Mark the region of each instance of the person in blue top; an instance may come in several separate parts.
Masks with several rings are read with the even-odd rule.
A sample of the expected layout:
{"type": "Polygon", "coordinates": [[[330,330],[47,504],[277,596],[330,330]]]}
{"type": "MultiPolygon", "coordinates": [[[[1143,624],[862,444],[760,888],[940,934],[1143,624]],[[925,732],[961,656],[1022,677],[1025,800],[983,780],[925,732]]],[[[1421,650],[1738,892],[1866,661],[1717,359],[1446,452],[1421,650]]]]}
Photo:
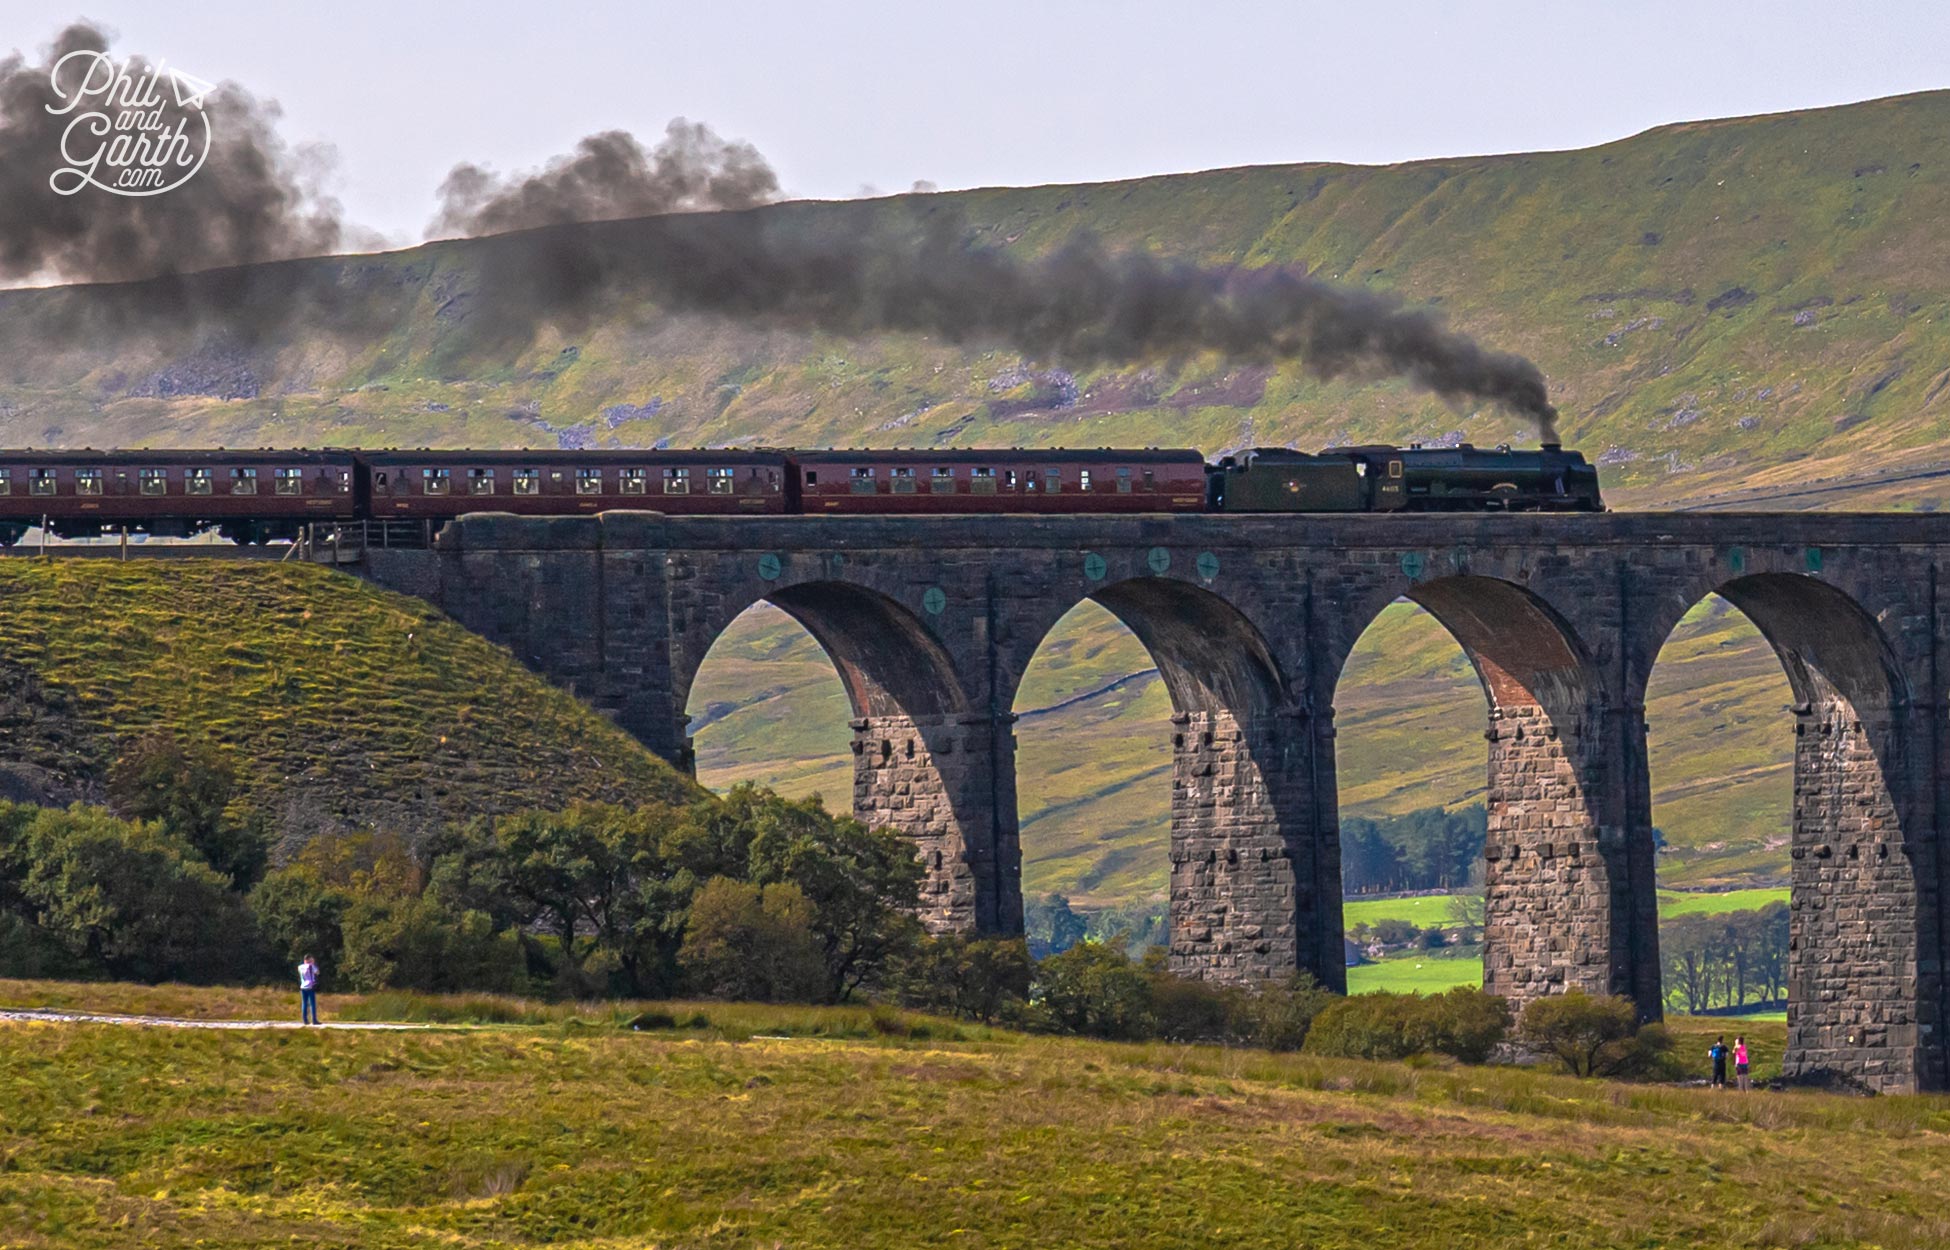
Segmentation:
{"type": "Polygon", "coordinates": [[[303,1024],[314,1025],[319,1023],[317,1004],[317,987],[319,979],[319,968],[312,956],[308,954],[298,966],[298,971],[301,994],[301,1016],[303,1024]]]}
{"type": "Polygon", "coordinates": [[[1722,1035],[1708,1051],[1712,1064],[1712,1087],[1724,1089],[1727,1084],[1727,1067],[1729,1052],[1722,1035]]]}

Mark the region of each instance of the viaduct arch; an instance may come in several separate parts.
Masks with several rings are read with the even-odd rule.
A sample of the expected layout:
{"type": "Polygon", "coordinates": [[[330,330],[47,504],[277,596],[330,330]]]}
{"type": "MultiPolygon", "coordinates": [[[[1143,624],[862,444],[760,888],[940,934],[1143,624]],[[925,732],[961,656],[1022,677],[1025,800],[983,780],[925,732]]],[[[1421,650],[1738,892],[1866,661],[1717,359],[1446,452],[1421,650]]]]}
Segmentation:
{"type": "Polygon", "coordinates": [[[1353,642],[1387,603],[1404,596],[1426,607],[1462,644],[1488,693],[1490,988],[1518,999],[1574,987],[1629,995],[1652,1018],[1661,1002],[1644,716],[1644,687],[1661,645],[1689,606],[1717,591],[1751,617],[1779,653],[1797,698],[1790,1073],[1847,1077],[1883,1090],[1945,1087],[1944,899],[1950,873],[1939,843],[1950,800],[1950,608],[1938,586],[1950,559],[1950,522],[1923,516],[1758,515],[937,518],[678,518],[614,512],[587,518],[470,517],[447,527],[432,552],[370,552],[366,575],[429,599],[600,708],[669,760],[690,764],[683,708],[696,667],[722,627],[751,603],[768,599],[801,620],[834,658],[854,706],[855,810],[914,838],[931,873],[925,919],[936,928],[1019,933],[1022,913],[1011,707],[1016,685],[1054,621],[1084,597],[1113,611],[1153,653],[1173,699],[1172,964],[1196,976],[1253,980],[1307,968],[1332,987],[1343,983],[1333,742],[1333,692],[1353,642]]]}

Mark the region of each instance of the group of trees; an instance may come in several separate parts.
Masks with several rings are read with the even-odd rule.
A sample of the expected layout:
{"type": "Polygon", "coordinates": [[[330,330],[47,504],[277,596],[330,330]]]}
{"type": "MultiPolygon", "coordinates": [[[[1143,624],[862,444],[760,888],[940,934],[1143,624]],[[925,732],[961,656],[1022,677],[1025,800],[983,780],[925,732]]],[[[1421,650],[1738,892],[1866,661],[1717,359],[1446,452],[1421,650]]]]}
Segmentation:
{"type": "Polygon", "coordinates": [[[141,980],[228,981],[283,977],[307,953],[319,959],[331,987],[663,996],[686,992],[729,997],[834,1001],[846,998],[920,945],[916,911],[922,870],[908,843],[892,833],[751,787],[681,808],[588,805],[481,820],[448,830],[419,845],[379,832],[315,839],[274,869],[267,832],[233,804],[234,779],[218,754],[157,738],[138,742],[115,763],[107,790],[114,810],[0,805],[0,975],[114,977],[141,980]]]}
{"type": "Polygon", "coordinates": [[[1790,929],[1790,913],[1787,904],[1775,901],[1760,909],[1718,914],[1691,914],[1674,917],[1661,923],[1660,944],[1668,1005],[1689,1013],[1785,1000],[1787,989],[1790,929]]]}
{"type": "Polygon", "coordinates": [[[1434,807],[1377,819],[1349,816],[1341,821],[1342,870],[1343,888],[1349,894],[1459,889],[1479,878],[1487,827],[1486,808],[1481,803],[1455,811],[1434,807]]]}

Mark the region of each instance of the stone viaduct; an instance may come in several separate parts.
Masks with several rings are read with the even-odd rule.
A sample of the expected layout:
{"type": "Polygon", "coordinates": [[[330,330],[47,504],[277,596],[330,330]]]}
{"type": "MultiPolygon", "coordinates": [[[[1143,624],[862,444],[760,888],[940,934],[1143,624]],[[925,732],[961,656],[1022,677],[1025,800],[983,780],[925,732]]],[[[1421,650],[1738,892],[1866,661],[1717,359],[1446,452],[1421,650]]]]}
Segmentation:
{"type": "Polygon", "coordinates": [[[579,518],[472,517],[448,526],[431,551],[371,551],[366,575],[425,598],[602,709],[663,757],[691,767],[685,708],[695,674],[722,629],[765,599],[799,620],[832,657],[853,703],[856,813],[912,837],[929,871],[924,917],[933,928],[1017,934],[1023,919],[1011,709],[1018,684],[1052,624],[1085,597],[1116,614],[1151,651],[1174,702],[1170,920],[1172,966],[1209,979],[1267,978],[1306,968],[1331,987],[1344,987],[1334,732],[1334,688],[1351,647],[1385,605],[1406,596],[1440,619],[1473,661],[1489,700],[1486,986],[1516,1000],[1573,987],[1629,995],[1653,1018],[1662,1003],[1643,693],[1656,655],[1681,615],[1710,592],[1734,602],[1770,640],[1789,676],[1796,716],[1789,1073],[1807,1078],[1845,1077],[1885,1091],[1946,1087],[1946,862],[1938,838],[1950,809],[1950,606],[1939,587],[1950,564],[1950,526],[1925,516],[1816,514],[969,518],[689,518],[613,513],[579,518]]]}

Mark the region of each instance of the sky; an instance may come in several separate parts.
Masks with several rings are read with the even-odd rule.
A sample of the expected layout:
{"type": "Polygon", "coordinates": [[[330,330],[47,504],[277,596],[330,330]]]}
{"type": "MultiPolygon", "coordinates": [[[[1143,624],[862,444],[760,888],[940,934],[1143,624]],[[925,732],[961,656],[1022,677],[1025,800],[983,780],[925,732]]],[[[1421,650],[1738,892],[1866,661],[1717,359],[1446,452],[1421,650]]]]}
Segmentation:
{"type": "Polygon", "coordinates": [[[990,0],[978,5],[899,0],[792,4],[715,0],[708,4],[401,0],[289,4],[247,0],[101,0],[73,8],[38,0],[0,0],[0,55],[16,48],[34,57],[66,22],[84,16],[116,31],[115,51],[157,58],[209,80],[232,80],[283,105],[285,138],[335,150],[329,186],[352,219],[401,244],[423,237],[445,172],[462,160],[510,171],[534,168],[590,133],[621,127],[652,141],[675,115],[699,120],[764,152],[792,196],[843,198],[876,191],[1098,180],[1239,165],[1325,160],[1381,164],[1417,158],[1589,146],[1664,123],[1820,106],[1950,85],[1950,6],[1935,2],[1555,3],[1154,3],[1149,0],[990,0]]]}

